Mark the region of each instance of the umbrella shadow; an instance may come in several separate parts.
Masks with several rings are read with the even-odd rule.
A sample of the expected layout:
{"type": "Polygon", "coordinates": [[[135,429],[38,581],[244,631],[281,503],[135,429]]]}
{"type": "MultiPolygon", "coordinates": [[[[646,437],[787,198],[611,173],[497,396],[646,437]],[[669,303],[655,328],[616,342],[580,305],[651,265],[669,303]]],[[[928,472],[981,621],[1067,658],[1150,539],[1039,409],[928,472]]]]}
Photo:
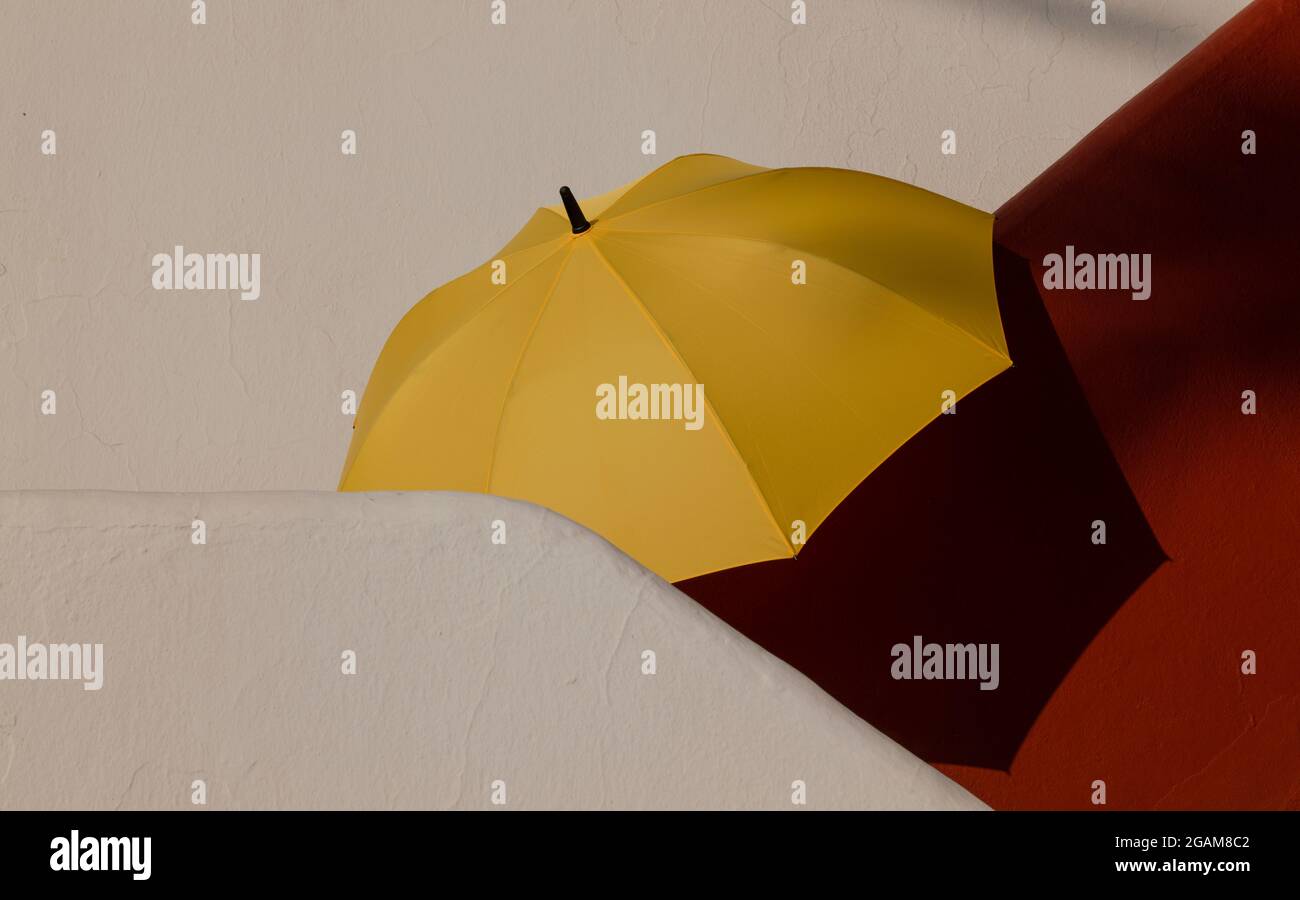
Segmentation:
{"type": "Polygon", "coordinates": [[[855,713],[926,761],[1007,770],[1040,712],[1093,638],[1132,593],[1167,559],[1097,425],[1044,308],[1028,263],[1008,250],[994,246],[997,289],[1008,343],[1016,365],[959,402],[956,414],[939,417],[869,476],[823,524],[796,559],[762,563],[682,581],[676,586],[749,637],[803,672],[855,713]],[[999,685],[983,691],[976,680],[896,680],[891,674],[891,647],[919,635],[926,643],[999,644],[999,685]],[[1096,520],[1105,522],[1105,544],[1094,543],[1096,520]]]}

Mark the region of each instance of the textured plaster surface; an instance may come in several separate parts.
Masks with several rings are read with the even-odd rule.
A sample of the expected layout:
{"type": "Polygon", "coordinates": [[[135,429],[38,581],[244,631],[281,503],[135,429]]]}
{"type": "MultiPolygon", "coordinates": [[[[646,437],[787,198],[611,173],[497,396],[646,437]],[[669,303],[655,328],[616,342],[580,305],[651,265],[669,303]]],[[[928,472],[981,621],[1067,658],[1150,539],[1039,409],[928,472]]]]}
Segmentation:
{"type": "Polygon", "coordinates": [[[429,290],[490,258],[539,205],[554,203],[561,183],[585,196],[613,188],[682,153],[710,150],[762,165],[844,165],[898,178],[993,211],[1242,6],[1242,0],[1110,0],[1106,26],[1092,26],[1084,0],[808,0],[808,25],[794,26],[782,0],[509,1],[507,25],[491,26],[488,0],[352,3],[209,1],[207,25],[191,25],[189,3],[0,1],[0,439],[0,487],[169,491],[334,489],[353,421],[339,410],[341,391],[362,391],[380,346],[402,314],[429,290]],[[178,244],[190,251],[262,253],[262,297],[248,302],[229,292],[153,291],[150,260],[178,244]],[[343,129],[357,131],[357,156],[339,152],[343,129]],[[939,153],[944,129],[957,131],[957,155],[939,153]],[[56,391],[57,415],[40,415],[41,392],[56,391]],[[44,129],[57,132],[57,156],[39,152],[44,129]],[[657,156],[642,156],[641,133],[657,134],[657,156]]]}
{"type": "Polygon", "coordinates": [[[70,681],[0,681],[0,808],[188,808],[194,779],[206,780],[210,808],[489,808],[492,781],[505,781],[507,808],[791,808],[792,782],[805,781],[809,808],[984,809],[973,796],[854,716],[802,676],[585,529],[538,507],[483,496],[426,494],[0,492],[0,642],[102,642],[105,680],[97,692],[70,681]],[[207,544],[190,541],[195,517],[207,523],[207,544]],[[505,522],[507,544],[490,542],[492,521],[505,522]],[[356,651],[357,674],[342,674],[343,651],[356,651]],[[642,674],[645,650],[655,652],[656,675],[642,674]]]}

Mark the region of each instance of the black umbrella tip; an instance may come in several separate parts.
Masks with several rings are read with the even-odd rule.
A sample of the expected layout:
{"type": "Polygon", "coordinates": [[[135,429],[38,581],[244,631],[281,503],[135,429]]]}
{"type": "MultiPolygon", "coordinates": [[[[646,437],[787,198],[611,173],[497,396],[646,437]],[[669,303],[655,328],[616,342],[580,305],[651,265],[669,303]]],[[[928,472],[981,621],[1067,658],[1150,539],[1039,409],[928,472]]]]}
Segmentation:
{"type": "Polygon", "coordinates": [[[571,225],[573,234],[579,234],[583,233],[591,228],[591,224],[585,216],[572,192],[568,186],[561,186],[560,195],[571,225]]]}

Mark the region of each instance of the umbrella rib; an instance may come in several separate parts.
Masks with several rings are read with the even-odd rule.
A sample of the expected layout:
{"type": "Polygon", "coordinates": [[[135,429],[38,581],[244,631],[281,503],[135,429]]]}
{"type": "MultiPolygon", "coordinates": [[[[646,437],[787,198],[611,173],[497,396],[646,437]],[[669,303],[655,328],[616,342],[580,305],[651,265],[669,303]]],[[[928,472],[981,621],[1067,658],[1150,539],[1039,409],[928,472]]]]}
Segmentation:
{"type": "Polygon", "coordinates": [[[516,377],[543,315],[547,309],[572,254],[575,244],[571,242],[565,250],[565,254],[534,318],[525,337],[505,389],[497,422],[487,468],[487,475],[484,493],[490,493],[502,421],[516,377]]]}
{"type": "MultiPolygon", "coordinates": [[[[722,300],[707,288],[680,272],[673,272],[674,276],[699,290],[702,295],[717,303],[769,340],[780,353],[781,343],[765,329],[748,317],[741,310],[722,300]]],[[[784,358],[793,365],[798,366],[819,384],[824,394],[835,402],[850,416],[863,425],[868,424],[860,413],[844,400],[827,380],[818,372],[809,365],[787,355],[784,358]]],[[[654,265],[666,268],[660,261],[629,246],[623,246],[624,251],[632,254],[654,265]]]]}
{"type": "MultiPolygon", "coordinates": [[[[745,472],[757,500],[775,531],[785,546],[790,549],[791,555],[797,555],[797,552],[778,523],[767,499],[758,485],[748,464],[737,448],[725,424],[706,395],[704,399],[705,407],[716,423],[725,442],[745,472]]],[[[694,382],[698,383],[698,379],[667,336],[657,324],[639,296],[613,266],[593,240],[590,245],[593,251],[615,280],[634,303],[661,342],[665,346],[694,382]]]]}
{"type": "MultiPolygon", "coordinates": [[[[764,169],[715,182],[705,185],[646,204],[635,206],[611,216],[600,217],[609,223],[633,212],[640,212],[670,202],[694,195],[707,190],[733,184],[760,176],[775,174],[789,170],[785,168],[764,169]]],[[[657,172],[665,168],[667,164],[656,171],[657,172]]]]}
{"type": "Polygon", "coordinates": [[[1010,357],[959,325],[937,314],[868,274],[802,248],[780,242],[741,235],[663,230],[614,228],[612,234],[637,234],[734,240],[785,247],[806,257],[832,265],[861,277],[902,302],[917,309],[928,317],[956,331],[997,357],[1011,363],[1010,357]]]}
{"type": "MultiPolygon", "coordinates": [[[[560,252],[563,247],[558,247],[548,253],[541,259],[489,297],[478,309],[471,313],[462,325],[474,320],[489,306],[505,295],[525,278],[528,274],[546,264],[556,253],[560,252]]],[[[363,393],[362,402],[362,410],[366,412],[366,417],[363,421],[363,426],[359,431],[358,437],[364,437],[369,431],[371,427],[381,419],[400,387],[384,397],[375,399],[379,402],[379,407],[373,414],[369,413],[366,403],[367,395],[363,393]]],[[[428,350],[423,358],[412,367],[410,373],[419,372],[432,356],[437,353],[449,335],[441,342],[428,350]]],[[[345,463],[345,470],[340,480],[345,480],[356,460],[351,455],[351,448],[349,454],[351,465],[345,463]]],[[[443,286],[431,292],[419,301],[416,306],[427,302],[447,285],[443,286]]],[[[475,269],[460,276],[455,281],[472,275],[479,269],[475,269]]],[[[502,258],[511,259],[521,251],[516,251],[502,258]]],[[[367,392],[371,385],[367,384],[367,392]]]]}

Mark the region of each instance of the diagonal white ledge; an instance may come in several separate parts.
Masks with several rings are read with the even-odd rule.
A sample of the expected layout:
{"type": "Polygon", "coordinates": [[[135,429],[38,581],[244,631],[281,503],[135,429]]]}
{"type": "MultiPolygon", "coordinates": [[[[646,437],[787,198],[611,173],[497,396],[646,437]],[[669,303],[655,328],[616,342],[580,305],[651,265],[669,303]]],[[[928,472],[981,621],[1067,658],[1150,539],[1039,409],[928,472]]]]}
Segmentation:
{"type": "Polygon", "coordinates": [[[209,808],[492,809],[492,782],[505,782],[506,809],[984,809],[981,801],[850,713],[808,680],[589,531],[540,507],[477,494],[175,493],[0,492],[0,642],[103,643],[103,687],[90,692],[74,681],[0,681],[0,809],[191,809],[192,783],[205,781],[209,808]],[[791,804],[793,782],[806,784],[807,807],[791,804]],[[343,651],[356,651],[357,675],[342,673],[343,651]],[[192,544],[194,519],[205,522],[207,544],[192,544]],[[645,650],[655,653],[656,675],[642,674],[645,650]],[[506,544],[491,541],[497,520],[505,523],[506,544]]]}

